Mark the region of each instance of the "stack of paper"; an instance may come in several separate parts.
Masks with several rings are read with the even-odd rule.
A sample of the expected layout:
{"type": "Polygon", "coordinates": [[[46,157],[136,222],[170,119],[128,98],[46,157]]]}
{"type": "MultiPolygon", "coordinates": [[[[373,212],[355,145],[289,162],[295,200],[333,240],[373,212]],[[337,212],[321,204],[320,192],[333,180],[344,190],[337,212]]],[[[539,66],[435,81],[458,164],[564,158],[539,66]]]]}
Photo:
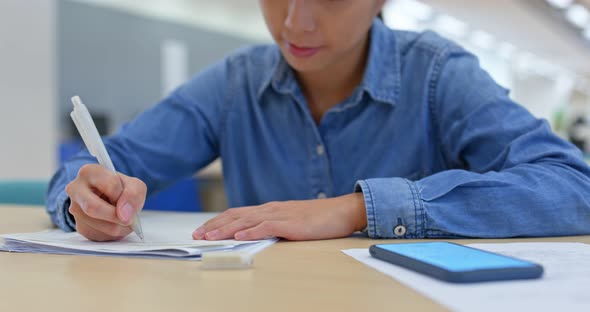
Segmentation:
{"type": "Polygon", "coordinates": [[[261,247],[270,245],[275,240],[249,242],[229,240],[223,241],[198,241],[192,240],[192,232],[207,220],[214,216],[214,214],[153,213],[148,212],[141,215],[145,237],[144,243],[136,235],[132,234],[120,241],[112,242],[91,242],[77,233],[65,233],[60,230],[53,230],[34,233],[1,235],[5,242],[0,245],[0,251],[79,255],[77,254],[129,257],[156,258],[169,258],[191,260],[199,260],[203,252],[227,250],[259,251],[261,247]]]}

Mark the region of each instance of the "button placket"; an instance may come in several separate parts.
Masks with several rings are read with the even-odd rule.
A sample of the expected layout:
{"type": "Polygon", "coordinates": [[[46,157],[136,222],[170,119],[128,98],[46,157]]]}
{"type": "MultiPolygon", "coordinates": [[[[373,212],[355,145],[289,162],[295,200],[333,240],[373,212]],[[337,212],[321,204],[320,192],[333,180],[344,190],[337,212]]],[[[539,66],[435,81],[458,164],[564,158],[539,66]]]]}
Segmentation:
{"type": "Polygon", "coordinates": [[[325,152],[325,148],[324,145],[320,144],[319,143],[316,147],[316,154],[320,157],[324,156],[325,152]]]}

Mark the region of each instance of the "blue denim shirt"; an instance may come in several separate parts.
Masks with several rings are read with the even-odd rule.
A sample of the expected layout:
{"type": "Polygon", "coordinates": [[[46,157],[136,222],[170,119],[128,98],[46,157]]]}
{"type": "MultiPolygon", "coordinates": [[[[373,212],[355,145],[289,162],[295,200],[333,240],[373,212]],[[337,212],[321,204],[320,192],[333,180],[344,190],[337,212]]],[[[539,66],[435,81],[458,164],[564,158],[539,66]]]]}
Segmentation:
{"type": "MultiPolygon", "coordinates": [[[[394,31],[376,20],[372,28],[368,63],[361,83],[347,99],[327,112],[318,125],[314,121],[294,74],[275,45],[251,47],[237,52],[200,73],[158,104],[143,113],[106,140],[106,146],[118,171],[142,179],[148,186],[148,195],[162,189],[179,179],[190,176],[218,157],[222,158],[225,187],[230,206],[237,207],[275,201],[314,199],[325,195],[332,197],[362,190],[365,199],[369,236],[375,238],[556,236],[590,233],[590,170],[577,149],[552,133],[547,123],[537,119],[509,98],[507,90],[497,85],[479,65],[477,58],[457,45],[430,32],[418,33],[394,31]]],[[[53,178],[48,193],[48,211],[55,223],[64,230],[75,230],[75,224],[66,207],[65,185],[74,178],[82,165],[96,161],[84,151],[60,169],[53,178]]]]}

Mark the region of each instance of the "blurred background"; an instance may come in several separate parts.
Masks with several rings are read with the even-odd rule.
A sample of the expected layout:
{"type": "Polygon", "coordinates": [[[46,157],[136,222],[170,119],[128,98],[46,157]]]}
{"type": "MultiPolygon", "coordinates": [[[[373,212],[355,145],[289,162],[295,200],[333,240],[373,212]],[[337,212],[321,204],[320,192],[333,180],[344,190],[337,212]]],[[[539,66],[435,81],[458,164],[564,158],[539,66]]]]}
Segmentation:
{"type": "MultiPolygon", "coordinates": [[[[0,147],[2,151],[0,166],[0,183],[19,183],[42,188],[61,163],[80,150],[81,144],[69,117],[71,109],[70,97],[79,93],[88,105],[102,134],[107,135],[148,107],[157,103],[162,97],[208,65],[219,60],[236,48],[251,44],[272,42],[255,0],[0,0],[0,147]]],[[[538,117],[547,119],[557,134],[575,143],[584,153],[590,153],[590,0],[491,0],[485,1],[451,0],[438,1],[390,0],[383,13],[384,21],[393,28],[415,31],[432,30],[460,43],[479,57],[483,66],[502,85],[511,90],[511,96],[538,117]]],[[[182,181],[148,201],[145,209],[218,211],[226,207],[219,164],[215,163],[192,179],[182,181]]],[[[31,203],[30,197],[21,202],[31,203]]]]}

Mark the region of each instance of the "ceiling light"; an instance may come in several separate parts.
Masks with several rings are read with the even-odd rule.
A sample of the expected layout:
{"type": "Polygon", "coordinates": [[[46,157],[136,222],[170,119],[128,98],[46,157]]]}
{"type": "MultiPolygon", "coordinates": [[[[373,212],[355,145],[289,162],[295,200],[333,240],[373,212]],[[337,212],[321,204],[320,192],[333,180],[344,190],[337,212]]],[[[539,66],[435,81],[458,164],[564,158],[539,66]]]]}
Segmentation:
{"type": "Polygon", "coordinates": [[[590,24],[590,12],[583,6],[579,4],[574,4],[567,9],[566,14],[567,19],[573,24],[578,27],[583,28],[590,24]]]}
{"type": "Polygon", "coordinates": [[[515,53],[517,50],[515,46],[511,44],[507,43],[502,43],[498,49],[498,52],[499,56],[507,60],[511,59],[511,58],[515,53]]]}
{"type": "Polygon", "coordinates": [[[570,6],[573,2],[573,0],[547,0],[548,3],[552,6],[559,9],[564,9],[570,6]]]}
{"type": "Polygon", "coordinates": [[[418,1],[414,0],[397,0],[395,2],[396,6],[395,10],[400,10],[402,14],[406,14],[410,15],[420,21],[427,21],[431,19],[434,15],[434,10],[428,5],[418,1]]]}
{"type": "Polygon", "coordinates": [[[470,39],[473,44],[478,47],[482,49],[490,49],[493,47],[495,39],[492,35],[486,32],[478,30],[475,30],[471,35],[470,39]]]}
{"type": "Polygon", "coordinates": [[[406,14],[401,10],[399,9],[399,5],[395,2],[388,2],[388,4],[384,7],[383,12],[383,18],[386,25],[392,28],[402,30],[407,30],[414,31],[419,30],[419,22],[415,18],[410,15],[406,14]]]}
{"type": "Polygon", "coordinates": [[[437,30],[458,38],[463,37],[467,34],[468,28],[466,24],[455,18],[447,15],[439,15],[434,24],[434,28],[437,30]]]}

